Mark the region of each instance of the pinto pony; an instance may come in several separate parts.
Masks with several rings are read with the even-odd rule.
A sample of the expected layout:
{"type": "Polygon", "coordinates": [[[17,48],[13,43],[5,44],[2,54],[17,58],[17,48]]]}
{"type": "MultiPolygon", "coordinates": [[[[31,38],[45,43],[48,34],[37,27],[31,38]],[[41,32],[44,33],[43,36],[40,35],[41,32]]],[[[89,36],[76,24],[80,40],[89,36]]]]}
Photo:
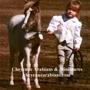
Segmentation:
{"type": "Polygon", "coordinates": [[[12,85],[14,85],[13,68],[14,61],[15,59],[14,60],[15,53],[17,53],[19,62],[21,67],[22,74],[22,78],[25,83],[27,88],[30,89],[31,89],[30,80],[30,72],[31,64],[31,60],[33,60],[33,65],[35,72],[35,86],[38,88],[40,88],[40,86],[38,82],[38,58],[40,51],[40,43],[43,38],[42,34],[40,33],[41,29],[41,24],[40,13],[39,0],[37,2],[29,1],[30,2],[26,3],[24,13],[26,14],[24,15],[25,14],[20,15],[16,15],[11,18],[8,23],[8,29],[9,39],[10,55],[10,72],[11,70],[10,83],[12,85]],[[24,60],[26,62],[26,66],[27,70],[26,71],[27,75],[23,74],[25,73],[23,62],[24,64],[24,60]]]}

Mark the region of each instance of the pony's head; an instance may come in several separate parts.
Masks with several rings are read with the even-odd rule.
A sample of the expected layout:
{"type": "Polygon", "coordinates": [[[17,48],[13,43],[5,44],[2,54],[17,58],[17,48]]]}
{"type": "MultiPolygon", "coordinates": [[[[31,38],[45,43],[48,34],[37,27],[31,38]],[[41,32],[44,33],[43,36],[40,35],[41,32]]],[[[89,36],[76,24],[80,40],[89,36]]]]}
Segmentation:
{"type": "Polygon", "coordinates": [[[37,2],[30,1],[27,3],[26,4],[24,10],[25,18],[22,28],[24,30],[27,32],[31,30],[36,31],[36,32],[41,30],[41,25],[40,24],[41,22],[40,17],[40,13],[39,0],[35,1],[37,2]]]}

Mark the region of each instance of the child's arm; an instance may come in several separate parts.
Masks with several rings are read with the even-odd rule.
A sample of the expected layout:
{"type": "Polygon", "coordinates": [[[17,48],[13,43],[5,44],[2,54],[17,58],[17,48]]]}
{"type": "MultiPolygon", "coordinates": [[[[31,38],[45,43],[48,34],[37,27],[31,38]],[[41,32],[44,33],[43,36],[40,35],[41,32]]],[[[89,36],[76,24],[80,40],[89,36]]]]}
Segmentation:
{"type": "Polygon", "coordinates": [[[81,22],[80,24],[79,22],[75,29],[74,38],[74,48],[75,50],[79,50],[80,48],[80,46],[82,42],[82,36],[81,38],[80,33],[82,26],[81,22]]]}
{"type": "Polygon", "coordinates": [[[57,16],[53,16],[53,18],[51,20],[47,29],[47,34],[53,34],[57,29],[58,31],[58,25],[60,24],[59,17],[57,16]]]}

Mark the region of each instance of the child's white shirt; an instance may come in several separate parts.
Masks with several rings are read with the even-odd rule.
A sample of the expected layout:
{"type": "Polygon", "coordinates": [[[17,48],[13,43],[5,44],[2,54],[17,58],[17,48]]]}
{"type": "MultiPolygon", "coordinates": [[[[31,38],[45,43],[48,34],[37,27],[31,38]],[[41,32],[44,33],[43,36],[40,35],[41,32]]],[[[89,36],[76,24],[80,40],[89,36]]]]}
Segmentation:
{"type": "Polygon", "coordinates": [[[53,18],[51,20],[47,29],[48,32],[48,30],[52,31],[59,41],[60,42],[64,41],[65,39],[67,43],[73,43],[74,41],[74,47],[80,48],[81,42],[82,44],[82,39],[80,35],[81,27],[82,29],[82,24],[76,17],[72,18],[71,19],[67,18],[65,14],[58,16],[53,16],[53,18]]]}

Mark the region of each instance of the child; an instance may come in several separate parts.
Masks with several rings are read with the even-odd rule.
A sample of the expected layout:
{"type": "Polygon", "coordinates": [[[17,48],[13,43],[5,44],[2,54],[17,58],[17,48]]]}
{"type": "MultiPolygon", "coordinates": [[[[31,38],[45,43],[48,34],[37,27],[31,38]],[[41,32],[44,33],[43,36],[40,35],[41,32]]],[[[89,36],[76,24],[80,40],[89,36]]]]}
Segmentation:
{"type": "Polygon", "coordinates": [[[70,47],[77,51],[80,49],[80,44],[81,46],[82,39],[80,35],[80,32],[82,27],[82,23],[78,20],[77,15],[78,17],[81,8],[81,4],[80,1],[76,0],[74,0],[70,1],[67,5],[66,9],[66,13],[59,16],[53,16],[52,20],[51,20],[47,29],[47,33],[50,34],[54,34],[56,37],[59,43],[57,44],[57,48],[58,58],[60,63],[59,64],[59,72],[60,78],[59,76],[60,81],[59,79],[60,84],[64,84],[63,78],[64,76],[64,72],[65,68],[64,70],[65,59],[68,60],[68,69],[70,77],[68,77],[68,83],[73,83],[74,67],[73,59],[74,55],[73,54],[70,58],[70,56],[72,52],[72,50],[68,48],[68,47],[63,45],[63,42],[66,41],[66,44],[70,47]]]}

